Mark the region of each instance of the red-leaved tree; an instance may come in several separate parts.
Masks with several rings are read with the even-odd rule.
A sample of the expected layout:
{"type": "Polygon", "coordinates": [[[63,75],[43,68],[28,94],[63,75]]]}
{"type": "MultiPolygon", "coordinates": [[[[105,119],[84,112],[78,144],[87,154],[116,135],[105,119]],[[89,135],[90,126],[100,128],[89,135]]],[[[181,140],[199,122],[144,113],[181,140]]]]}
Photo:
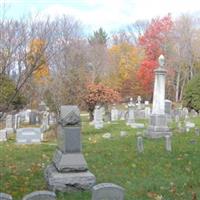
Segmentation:
{"type": "Polygon", "coordinates": [[[157,60],[160,55],[161,54],[165,54],[165,50],[167,38],[167,36],[171,29],[173,24],[172,20],[170,15],[168,15],[162,18],[157,18],[152,20],[144,35],[139,38],[139,44],[144,48],[145,54],[145,59],[142,61],[137,74],[138,81],[141,83],[143,89],[147,94],[151,95],[152,93],[154,77],[154,70],[158,65],[157,60]]]}
{"type": "Polygon", "coordinates": [[[101,106],[119,102],[121,99],[121,98],[118,92],[100,83],[98,84],[88,84],[87,87],[87,92],[85,96],[84,95],[84,100],[87,106],[89,114],[90,114],[90,120],[93,120],[93,112],[95,108],[96,105],[101,105],[101,106]]]}

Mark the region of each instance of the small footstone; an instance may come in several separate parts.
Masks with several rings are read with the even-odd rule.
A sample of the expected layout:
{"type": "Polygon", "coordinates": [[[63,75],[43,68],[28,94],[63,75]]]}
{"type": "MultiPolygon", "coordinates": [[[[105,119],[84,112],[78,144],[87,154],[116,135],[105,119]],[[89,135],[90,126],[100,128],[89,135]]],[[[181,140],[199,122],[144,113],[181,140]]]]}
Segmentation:
{"type": "Polygon", "coordinates": [[[12,196],[8,194],[4,193],[0,193],[0,200],[12,200],[12,196]]]}
{"type": "Polygon", "coordinates": [[[33,192],[25,196],[22,200],[56,200],[56,194],[54,192],[46,191],[35,191],[37,192],[33,192]]]}

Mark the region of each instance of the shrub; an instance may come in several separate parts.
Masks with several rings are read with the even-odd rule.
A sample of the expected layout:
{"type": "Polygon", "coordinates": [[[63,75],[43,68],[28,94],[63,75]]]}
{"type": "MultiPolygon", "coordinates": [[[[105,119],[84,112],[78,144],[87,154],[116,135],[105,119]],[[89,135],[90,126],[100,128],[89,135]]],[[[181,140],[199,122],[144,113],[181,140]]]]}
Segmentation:
{"type": "Polygon", "coordinates": [[[196,109],[194,110],[199,111],[200,109],[200,74],[198,74],[198,75],[194,77],[194,78],[189,81],[185,88],[183,96],[183,102],[184,106],[185,106],[191,109],[196,109]]]}

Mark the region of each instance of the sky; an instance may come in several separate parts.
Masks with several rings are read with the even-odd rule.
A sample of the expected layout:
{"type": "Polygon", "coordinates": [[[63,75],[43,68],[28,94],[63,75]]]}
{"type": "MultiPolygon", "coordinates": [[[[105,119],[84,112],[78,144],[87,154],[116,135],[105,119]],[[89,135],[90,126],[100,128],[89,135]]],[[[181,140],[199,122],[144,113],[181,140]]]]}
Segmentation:
{"type": "Polygon", "coordinates": [[[1,17],[3,5],[6,5],[7,11],[6,17],[17,19],[24,17],[28,15],[39,16],[43,19],[45,16],[49,16],[52,18],[63,15],[71,15],[76,19],[81,21],[88,29],[92,31],[96,30],[101,27],[108,32],[116,31],[120,29],[129,24],[133,23],[137,20],[149,20],[158,16],[164,16],[171,13],[174,18],[182,14],[191,14],[200,15],[200,2],[197,0],[0,0],[0,17],[1,17]]]}

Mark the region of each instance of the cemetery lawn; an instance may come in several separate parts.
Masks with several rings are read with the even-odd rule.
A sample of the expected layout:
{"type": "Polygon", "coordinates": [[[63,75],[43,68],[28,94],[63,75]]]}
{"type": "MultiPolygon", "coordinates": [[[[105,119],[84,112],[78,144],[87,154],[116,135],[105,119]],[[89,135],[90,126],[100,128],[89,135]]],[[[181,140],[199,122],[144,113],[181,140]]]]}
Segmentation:
{"type": "MultiPolygon", "coordinates": [[[[150,140],[144,139],[144,153],[138,154],[136,150],[136,130],[128,127],[121,121],[116,124],[108,124],[102,129],[96,130],[85,121],[82,128],[83,138],[83,152],[88,164],[90,171],[95,174],[98,183],[107,182],[111,182],[119,185],[125,188],[125,200],[147,200],[151,199],[158,200],[191,200],[200,199],[200,137],[196,136],[193,130],[188,133],[178,133],[174,125],[173,131],[172,146],[173,152],[166,152],[164,146],[164,139],[154,140],[150,140]],[[113,139],[103,139],[102,135],[107,132],[112,133],[113,139]],[[119,135],[120,130],[124,130],[128,132],[128,136],[122,138],[119,135]]],[[[51,162],[56,146],[56,142],[54,137],[50,137],[49,140],[39,145],[16,145],[12,137],[8,142],[0,143],[0,192],[10,193],[16,200],[20,200],[28,193],[38,190],[46,190],[43,172],[46,166],[51,162]]],[[[90,192],[81,192],[77,193],[67,194],[57,193],[57,200],[90,200],[91,196],[90,192]]],[[[193,119],[199,128],[200,126],[200,118],[193,119]]]]}

